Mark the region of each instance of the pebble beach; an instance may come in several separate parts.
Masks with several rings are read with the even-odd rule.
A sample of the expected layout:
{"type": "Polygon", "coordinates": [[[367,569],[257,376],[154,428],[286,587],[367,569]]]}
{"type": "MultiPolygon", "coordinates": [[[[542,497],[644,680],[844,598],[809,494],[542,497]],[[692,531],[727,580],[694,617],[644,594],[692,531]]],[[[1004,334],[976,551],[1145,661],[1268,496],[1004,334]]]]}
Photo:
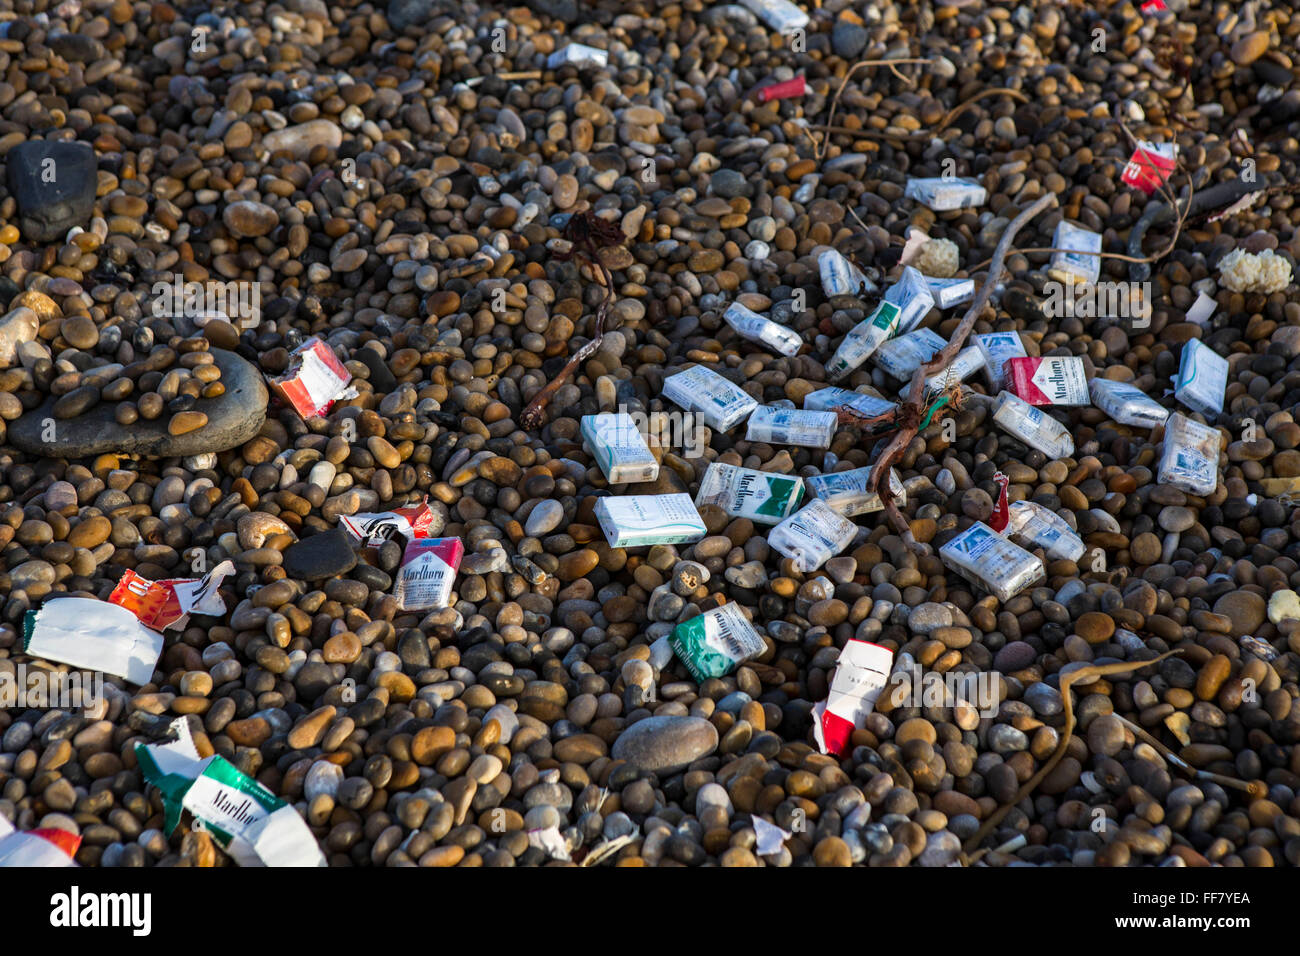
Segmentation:
{"type": "Polygon", "coordinates": [[[1282,3],[800,2],[806,25],[783,32],[760,3],[535,0],[517,5],[423,0],[190,4],[131,0],[13,0],[0,16],[0,827],[75,835],[68,858],[85,867],[241,866],[214,820],[173,813],[148,755],[178,740],[199,760],[216,757],[290,811],[299,860],[326,866],[1282,867],[1300,864],[1300,304],[1300,19],[1282,3]],[[970,298],[918,316],[944,343],[1013,332],[1028,359],[1070,359],[1085,383],[1083,402],[1040,406],[1071,442],[1056,456],[993,421],[1000,389],[984,363],[924,418],[899,395],[907,383],[869,359],[833,379],[827,367],[906,275],[916,271],[991,292],[963,329],[970,298]],[[700,501],[708,469],[723,465],[791,478],[809,479],[872,467],[901,430],[891,463],[901,492],[843,520],[853,527],[816,565],[780,544],[773,520],[700,501]],[[130,680],[77,655],[112,639],[94,604],[43,657],[42,621],[65,600],[122,606],[123,583],[206,579],[213,594],[157,637],[156,662],[130,680]],[[711,371],[758,405],[797,410],[832,386],[892,405],[888,425],[837,410],[825,445],[769,441],[688,416],[664,382],[695,367],[711,371]],[[1009,596],[956,570],[944,546],[1005,514],[1009,503],[1034,502],[1082,543],[1076,558],[1011,535],[1037,574],[1009,596]],[[688,495],[702,530],[687,542],[612,545],[606,511],[613,502],[688,495]],[[1100,237],[1093,284],[1131,296],[1093,313],[1056,308],[1061,222],[1100,237]],[[884,653],[883,690],[827,748],[822,713],[856,641],[884,653]],[[686,666],[682,625],[731,606],[757,649],[714,673],[686,666]],[[640,421],[653,479],[611,482],[583,419],[622,412],[640,421]],[[4,698],[4,681],[98,671],[103,691],[84,708],[4,698]],[[459,541],[438,606],[419,606],[404,575],[419,538],[459,541]],[[1206,486],[1169,480],[1171,429],[1185,418],[1211,435],[1206,486]],[[1123,424],[1088,398],[1093,380],[1129,384],[1159,406],[1152,424],[1123,424]],[[314,346],[340,384],[313,409],[285,390],[314,346]],[[1125,181],[1140,143],[1175,146],[1173,166],[1150,192],[1125,181]],[[914,198],[916,180],[982,186],[984,199],[956,209],[914,198]],[[1216,406],[1198,397],[1184,365],[1191,353],[1227,362],[1216,406]],[[776,325],[791,347],[741,334],[726,315],[735,303],[776,325]],[[418,531],[378,534],[369,516],[420,514],[418,531]],[[865,281],[827,290],[828,250],[865,281]],[[225,286],[223,316],[175,290],[225,286]]]}

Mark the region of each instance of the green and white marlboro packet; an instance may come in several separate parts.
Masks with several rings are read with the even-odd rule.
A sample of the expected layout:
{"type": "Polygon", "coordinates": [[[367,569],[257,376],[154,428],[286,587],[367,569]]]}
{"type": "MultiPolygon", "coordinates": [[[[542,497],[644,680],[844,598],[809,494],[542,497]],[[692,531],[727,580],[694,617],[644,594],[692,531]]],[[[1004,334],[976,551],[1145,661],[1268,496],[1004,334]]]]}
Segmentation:
{"type": "Polygon", "coordinates": [[[169,835],[179,823],[182,809],[190,810],[197,827],[207,831],[216,843],[242,866],[295,867],[325,867],[325,858],[306,824],[294,808],[218,755],[200,759],[184,717],[170,724],[179,739],[165,744],[136,744],[135,753],[146,782],[158,788],[163,794],[165,831],[169,835]]]}
{"type": "Polygon", "coordinates": [[[776,524],[788,516],[798,504],[804,493],[804,483],[800,477],[766,472],[715,462],[710,464],[701,482],[695,501],[696,506],[717,505],[730,517],[746,517],[758,524],[776,524]]]}
{"type": "Polygon", "coordinates": [[[738,604],[733,602],[700,614],[676,626],[669,639],[673,650],[698,683],[710,678],[721,678],[735,669],[740,663],[758,656],[766,648],[763,640],[746,617],[738,604]]]}
{"type": "Polygon", "coordinates": [[[595,515],[611,548],[625,548],[661,544],[672,544],[698,541],[707,535],[707,529],[688,493],[660,495],[609,496],[598,499],[595,509],[595,515]]]}

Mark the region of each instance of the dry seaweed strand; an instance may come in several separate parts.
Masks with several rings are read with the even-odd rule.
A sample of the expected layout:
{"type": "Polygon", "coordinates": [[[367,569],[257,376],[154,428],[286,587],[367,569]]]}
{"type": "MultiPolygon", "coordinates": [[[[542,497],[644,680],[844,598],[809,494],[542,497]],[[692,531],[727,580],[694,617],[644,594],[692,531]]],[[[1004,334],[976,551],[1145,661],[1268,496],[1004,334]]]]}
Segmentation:
{"type": "MultiPolygon", "coordinates": [[[[1075,726],[1075,719],[1070,688],[1079,680],[1135,671],[1181,653],[1182,648],[1176,648],[1149,660],[1100,665],[1091,665],[1064,675],[1060,678],[1060,691],[1064,706],[1065,723],[1056,749],[1046,762],[1019,790],[1012,800],[998,808],[963,846],[963,863],[970,865],[987,851],[975,851],[980,843],[987,838],[1011,809],[1031,794],[1064,757],[1075,726]]],[[[1177,768],[1193,777],[1207,780],[1244,792],[1253,799],[1265,796],[1266,788],[1261,781],[1245,781],[1192,768],[1158,740],[1139,727],[1120,716],[1121,722],[1139,737],[1156,748],[1177,768]]]]}
{"type": "Polygon", "coordinates": [[[563,237],[572,243],[570,251],[555,253],[555,258],[562,261],[577,257],[600,275],[605,293],[595,312],[593,338],[578,350],[556,377],[539,391],[522,411],[519,420],[520,427],[527,430],[539,428],[543,422],[545,410],[560,388],[585,360],[597,351],[603,339],[608,311],[613,299],[613,278],[599,257],[599,249],[620,245],[624,237],[619,227],[588,212],[574,213],[564,227],[563,237]]]}
{"type": "Polygon", "coordinates": [[[1060,679],[1060,692],[1064,706],[1065,723],[1055,750],[1045,763],[1018,791],[1012,800],[998,808],[963,845],[962,862],[966,865],[974,863],[983,853],[975,854],[975,850],[994,830],[1011,809],[1031,794],[1064,757],[1076,724],[1070,690],[1073,684],[1084,678],[1096,678],[1114,674],[1131,672],[1157,663],[1171,656],[1182,653],[1181,649],[1174,649],[1149,660],[1099,665],[1090,665],[1062,675],[1060,679]]]}

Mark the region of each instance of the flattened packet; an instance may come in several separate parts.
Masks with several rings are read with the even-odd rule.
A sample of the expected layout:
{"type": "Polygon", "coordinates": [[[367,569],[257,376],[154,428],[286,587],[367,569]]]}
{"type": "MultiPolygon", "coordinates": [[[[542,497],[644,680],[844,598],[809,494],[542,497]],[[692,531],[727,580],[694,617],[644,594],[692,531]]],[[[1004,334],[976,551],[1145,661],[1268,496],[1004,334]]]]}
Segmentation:
{"type": "Polygon", "coordinates": [[[881,646],[854,638],[849,640],[839,657],[826,701],[818,702],[812,710],[814,739],[822,753],[842,755],[847,751],[853,729],[861,728],[888,680],[893,660],[893,652],[881,646]]]}
{"type": "Polygon", "coordinates": [[[289,367],[280,375],[270,379],[271,389],[305,420],[326,413],[334,401],[356,397],[357,389],[349,386],[352,376],[337,358],[331,348],[318,337],[313,336],[291,352],[289,367]]]}
{"type": "Polygon", "coordinates": [[[122,606],[89,598],[66,597],[46,602],[40,609],[28,611],[24,618],[23,652],[33,656],[64,663],[83,670],[100,671],[122,677],[136,685],[150,684],[164,643],[162,634],[145,627],[133,612],[122,606]]]}
{"type": "Polygon", "coordinates": [[[426,496],[420,504],[380,513],[360,513],[349,516],[340,516],[339,524],[365,546],[377,548],[399,535],[409,541],[428,537],[428,532],[433,523],[434,515],[426,496]]]}
{"type": "Polygon", "coordinates": [[[154,582],[128,569],[110,595],[109,602],[128,609],[146,626],[158,631],[163,631],[170,627],[179,630],[184,630],[191,613],[212,616],[225,615],[226,605],[219,592],[222,581],[236,571],[232,561],[223,561],[200,579],[170,579],[154,582]]]}
{"type": "Polygon", "coordinates": [[[178,740],[161,744],[136,744],[136,758],[146,781],[159,789],[164,799],[164,832],[170,836],[180,821],[182,810],[188,810],[194,817],[196,828],[206,830],[215,842],[241,866],[296,867],[325,867],[326,859],[298,811],[218,755],[200,759],[185,718],[179,718],[170,725],[178,740]]]}
{"type": "Polygon", "coordinates": [[[74,857],[81,842],[81,836],[56,828],[44,828],[28,831],[16,831],[4,817],[0,815],[0,868],[26,868],[30,867],[51,868],[77,867],[74,857]]]}

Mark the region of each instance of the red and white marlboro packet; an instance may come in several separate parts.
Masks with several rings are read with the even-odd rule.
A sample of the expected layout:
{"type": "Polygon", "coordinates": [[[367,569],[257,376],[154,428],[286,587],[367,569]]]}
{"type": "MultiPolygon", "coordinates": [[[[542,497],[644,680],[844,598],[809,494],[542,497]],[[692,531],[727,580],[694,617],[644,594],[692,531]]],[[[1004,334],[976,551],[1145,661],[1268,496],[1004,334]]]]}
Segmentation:
{"type": "Polygon", "coordinates": [[[1090,398],[1083,359],[1076,357],[1012,357],[1005,362],[1004,371],[1007,389],[1030,405],[1090,405],[1090,398]]]}
{"type": "Polygon", "coordinates": [[[345,393],[351,391],[348,387],[352,377],[333,352],[319,337],[311,337],[291,353],[289,368],[281,375],[270,380],[272,390],[304,419],[325,414],[335,399],[349,397],[345,393]]]}
{"type": "Polygon", "coordinates": [[[362,513],[340,517],[340,525],[366,546],[377,547],[399,535],[409,541],[427,537],[434,517],[426,496],[420,504],[381,513],[362,513]]]}
{"type": "Polygon", "coordinates": [[[1140,189],[1149,196],[1165,182],[1176,166],[1176,145],[1171,143],[1153,143],[1146,141],[1140,141],[1121,175],[1121,181],[1127,185],[1140,189]]]}
{"type": "Polygon", "coordinates": [[[814,738],[821,752],[842,755],[847,749],[853,730],[863,726],[888,678],[892,667],[893,653],[884,647],[852,638],[846,645],[839,657],[827,700],[815,705],[812,712],[814,738]]]}
{"type": "Polygon", "coordinates": [[[218,592],[223,579],[235,572],[233,562],[223,561],[200,579],[171,579],[155,582],[142,577],[132,570],[127,570],[109,597],[109,602],[123,607],[132,612],[145,625],[160,632],[170,627],[180,630],[184,628],[191,613],[213,616],[225,615],[226,605],[218,592]]]}
{"type": "Polygon", "coordinates": [[[29,831],[15,831],[5,818],[0,815],[0,868],[15,867],[40,867],[53,868],[78,866],[73,858],[79,847],[81,836],[54,827],[29,831]]]}
{"type": "Polygon", "coordinates": [[[407,542],[394,587],[394,593],[400,609],[405,611],[449,607],[456,572],[463,556],[463,544],[460,538],[419,538],[407,542]]]}
{"type": "Polygon", "coordinates": [[[1168,10],[1164,0],[1147,0],[1139,7],[1143,13],[1150,15],[1168,10]]]}

